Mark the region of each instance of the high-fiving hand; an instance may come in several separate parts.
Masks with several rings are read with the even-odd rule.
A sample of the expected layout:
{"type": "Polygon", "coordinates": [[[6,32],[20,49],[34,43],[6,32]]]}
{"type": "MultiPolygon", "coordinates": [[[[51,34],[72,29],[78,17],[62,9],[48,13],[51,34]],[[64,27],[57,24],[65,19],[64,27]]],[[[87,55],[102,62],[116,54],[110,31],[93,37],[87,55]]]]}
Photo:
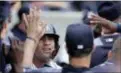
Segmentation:
{"type": "Polygon", "coordinates": [[[41,36],[43,36],[45,29],[46,24],[40,20],[40,10],[35,7],[31,9],[30,8],[30,12],[29,15],[27,15],[23,14],[23,18],[26,26],[27,36],[33,38],[31,39],[35,39],[37,42],[38,38],[39,40],[41,36]]]}

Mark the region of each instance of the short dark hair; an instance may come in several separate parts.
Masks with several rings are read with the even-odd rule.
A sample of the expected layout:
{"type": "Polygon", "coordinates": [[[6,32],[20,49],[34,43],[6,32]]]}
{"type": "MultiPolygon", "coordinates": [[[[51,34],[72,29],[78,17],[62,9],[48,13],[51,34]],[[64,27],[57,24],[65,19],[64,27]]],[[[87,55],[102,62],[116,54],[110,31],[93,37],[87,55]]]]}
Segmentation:
{"type": "Polygon", "coordinates": [[[20,21],[19,23],[18,23],[19,25],[22,19],[22,17],[23,13],[28,14],[29,14],[29,8],[30,10],[29,6],[30,2],[26,1],[22,1],[21,3],[22,7],[19,9],[18,13],[18,17],[20,21]]]}
{"type": "Polygon", "coordinates": [[[99,1],[98,12],[99,16],[100,16],[109,20],[113,21],[117,19],[117,17],[118,19],[121,14],[121,5],[120,7],[121,3],[120,1],[101,1],[100,3],[99,1]]]}

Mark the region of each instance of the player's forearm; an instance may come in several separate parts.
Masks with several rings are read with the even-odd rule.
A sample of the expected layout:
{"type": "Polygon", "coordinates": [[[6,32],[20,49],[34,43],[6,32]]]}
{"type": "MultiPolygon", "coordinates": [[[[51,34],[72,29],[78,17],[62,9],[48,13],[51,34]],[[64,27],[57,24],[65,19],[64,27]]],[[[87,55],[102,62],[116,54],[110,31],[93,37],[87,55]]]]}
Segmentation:
{"type": "Polygon", "coordinates": [[[121,24],[112,22],[112,23],[107,25],[108,28],[113,32],[117,32],[121,33],[121,24]]]}
{"type": "Polygon", "coordinates": [[[111,23],[106,26],[110,29],[111,32],[116,32],[117,30],[117,23],[111,22],[109,22],[111,23]]]}
{"type": "Polygon", "coordinates": [[[111,22],[113,21],[106,20],[106,23],[102,24],[101,25],[106,28],[110,30],[112,32],[116,32],[117,30],[117,23],[111,22]]]}
{"type": "Polygon", "coordinates": [[[35,50],[36,44],[33,40],[27,39],[26,39],[24,47],[24,51],[23,60],[23,64],[21,65],[25,66],[29,66],[32,65],[32,62],[35,50]]]}

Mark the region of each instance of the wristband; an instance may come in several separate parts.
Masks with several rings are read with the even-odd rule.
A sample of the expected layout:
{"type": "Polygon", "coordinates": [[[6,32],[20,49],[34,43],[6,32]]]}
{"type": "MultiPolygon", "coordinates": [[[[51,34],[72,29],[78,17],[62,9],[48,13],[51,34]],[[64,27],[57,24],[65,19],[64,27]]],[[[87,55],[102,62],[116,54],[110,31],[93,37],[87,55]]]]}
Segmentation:
{"type": "Polygon", "coordinates": [[[36,40],[30,37],[26,37],[29,39],[35,42],[36,44],[36,40]]]}

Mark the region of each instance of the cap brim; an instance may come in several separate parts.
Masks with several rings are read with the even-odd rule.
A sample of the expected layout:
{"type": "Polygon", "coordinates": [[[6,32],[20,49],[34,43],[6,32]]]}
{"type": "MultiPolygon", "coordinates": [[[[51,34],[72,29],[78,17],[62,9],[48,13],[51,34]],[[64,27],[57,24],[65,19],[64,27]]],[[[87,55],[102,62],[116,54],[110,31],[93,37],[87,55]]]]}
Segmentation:
{"type": "Polygon", "coordinates": [[[48,35],[46,36],[51,36],[55,38],[55,39],[59,39],[59,35],[55,34],[44,34],[44,36],[48,35]]]}

